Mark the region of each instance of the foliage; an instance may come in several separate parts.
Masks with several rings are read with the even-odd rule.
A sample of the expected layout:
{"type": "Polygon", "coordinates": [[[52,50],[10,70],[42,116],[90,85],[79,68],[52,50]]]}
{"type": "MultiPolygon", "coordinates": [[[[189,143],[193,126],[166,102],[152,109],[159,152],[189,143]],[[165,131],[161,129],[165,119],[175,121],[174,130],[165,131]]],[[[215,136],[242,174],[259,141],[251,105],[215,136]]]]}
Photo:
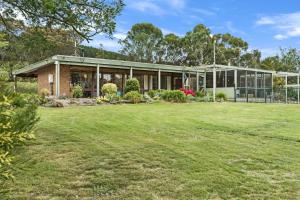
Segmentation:
{"type": "Polygon", "coordinates": [[[190,32],[186,33],[185,37],[183,39],[184,51],[187,56],[186,57],[185,63],[190,66],[194,66],[203,64],[208,62],[207,57],[208,53],[212,52],[208,49],[211,49],[212,43],[210,36],[210,30],[202,24],[198,24],[200,25],[195,26],[193,30],[190,32]]]}
{"type": "Polygon", "coordinates": [[[226,101],[227,99],[227,97],[225,93],[220,92],[216,94],[216,99],[220,101],[226,101]]]}
{"type": "Polygon", "coordinates": [[[101,96],[97,98],[96,97],[96,102],[97,104],[101,104],[110,102],[110,99],[105,96],[101,96]]]}
{"type": "Polygon", "coordinates": [[[74,98],[81,98],[83,95],[83,89],[81,85],[75,85],[72,89],[72,93],[74,98]]]}
{"type": "Polygon", "coordinates": [[[163,62],[169,64],[181,65],[184,61],[185,57],[184,50],[183,41],[180,37],[175,35],[176,34],[170,33],[172,34],[167,34],[164,38],[162,49],[164,52],[163,58],[163,62]]]}
{"type": "Polygon", "coordinates": [[[43,97],[49,96],[50,95],[50,91],[46,88],[42,88],[40,91],[40,95],[43,97]]]}
{"type": "Polygon", "coordinates": [[[198,90],[195,94],[196,97],[204,97],[205,95],[205,91],[203,90],[199,91],[198,90]]]}
{"type": "Polygon", "coordinates": [[[145,100],[147,102],[152,102],[153,100],[150,96],[149,94],[144,94],[143,96],[143,100],[145,100]]]}
{"type": "Polygon", "coordinates": [[[178,90],[165,90],[162,94],[161,96],[163,100],[171,102],[175,102],[180,103],[186,102],[187,99],[185,94],[182,91],[178,90]]]}
{"type": "Polygon", "coordinates": [[[141,102],[142,98],[142,95],[137,91],[129,91],[131,92],[127,92],[124,96],[124,99],[128,100],[133,103],[135,104],[141,102]]]}
{"type": "Polygon", "coordinates": [[[46,88],[42,88],[39,93],[40,93],[41,100],[40,98],[41,102],[41,104],[45,104],[47,101],[46,97],[50,95],[50,91],[46,88]]]}
{"type": "Polygon", "coordinates": [[[283,88],[285,85],[285,78],[281,77],[273,77],[273,87],[275,90],[278,89],[283,89],[283,88]]]}
{"type": "Polygon", "coordinates": [[[63,0],[57,1],[53,0],[43,1],[33,1],[21,0],[19,1],[5,0],[0,2],[0,6],[2,10],[0,17],[4,23],[6,29],[10,30],[9,22],[20,14],[19,20],[24,24],[35,27],[41,27],[67,29],[72,29],[76,34],[85,39],[88,40],[95,35],[99,33],[103,33],[111,35],[115,29],[115,18],[121,11],[124,5],[123,0],[114,0],[110,1],[104,0],[79,0],[75,1],[71,0],[63,0]]]}
{"type": "Polygon", "coordinates": [[[212,102],[213,101],[213,97],[211,93],[207,92],[203,99],[205,103],[206,102],[212,102]]]}
{"type": "Polygon", "coordinates": [[[16,146],[23,144],[30,139],[34,138],[33,133],[33,128],[38,120],[36,112],[38,103],[38,99],[37,96],[21,94],[12,94],[8,96],[5,96],[1,94],[0,99],[0,183],[5,179],[12,178],[11,170],[10,170],[12,163],[12,153],[16,146]]]}
{"type": "Polygon", "coordinates": [[[163,39],[163,35],[161,30],[153,25],[154,24],[144,23],[140,23],[132,26],[131,30],[128,32],[127,37],[119,42],[122,44],[122,48],[121,52],[125,55],[126,55],[130,58],[135,61],[154,62],[159,62],[161,59],[161,46],[163,39]]]}
{"type": "MultiPolygon", "coordinates": [[[[80,55],[84,55],[85,57],[100,58],[106,59],[121,60],[129,60],[129,58],[127,56],[120,53],[109,51],[103,49],[102,50],[101,45],[100,48],[90,47],[91,46],[80,45],[79,47],[81,51],[80,55]]],[[[98,44],[100,45],[102,44],[98,44]]]]}
{"type": "Polygon", "coordinates": [[[195,90],[194,92],[192,89],[186,89],[182,88],[178,90],[182,91],[186,96],[189,95],[196,96],[195,90]]]}
{"type": "Polygon", "coordinates": [[[113,95],[117,93],[117,85],[113,83],[107,83],[103,85],[101,89],[102,93],[104,93],[106,95],[113,95]]]}
{"type": "Polygon", "coordinates": [[[153,98],[157,96],[159,96],[157,97],[161,96],[164,91],[165,90],[150,90],[147,92],[150,97],[153,98]]]}
{"type": "Polygon", "coordinates": [[[190,94],[186,95],[186,97],[188,102],[195,101],[196,99],[196,97],[190,94]]]}
{"type": "Polygon", "coordinates": [[[140,90],[140,86],[139,81],[135,78],[130,79],[126,80],[124,92],[125,92],[125,94],[132,91],[136,91],[139,92],[140,90]]]}

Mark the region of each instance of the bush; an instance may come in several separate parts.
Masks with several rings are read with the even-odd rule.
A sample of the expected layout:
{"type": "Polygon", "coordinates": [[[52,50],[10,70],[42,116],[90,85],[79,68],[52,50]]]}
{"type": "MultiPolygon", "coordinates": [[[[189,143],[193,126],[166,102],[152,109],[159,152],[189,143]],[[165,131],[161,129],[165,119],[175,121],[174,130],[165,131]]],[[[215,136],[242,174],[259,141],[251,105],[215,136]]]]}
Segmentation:
{"type": "Polygon", "coordinates": [[[205,103],[206,102],[212,102],[213,101],[213,97],[211,93],[206,93],[206,94],[203,99],[205,103]]]}
{"type": "Polygon", "coordinates": [[[216,99],[219,101],[226,101],[227,99],[226,94],[221,92],[216,95],[216,99]]]}
{"type": "Polygon", "coordinates": [[[157,96],[160,97],[164,91],[165,90],[150,90],[146,93],[152,98],[153,98],[157,96]]]}
{"type": "Polygon", "coordinates": [[[101,104],[110,102],[110,100],[105,96],[101,96],[97,98],[96,97],[96,102],[97,104],[101,104]]]}
{"type": "Polygon", "coordinates": [[[40,90],[40,93],[41,97],[45,98],[45,97],[50,95],[50,91],[48,89],[44,88],[40,90]]]}
{"type": "Polygon", "coordinates": [[[4,96],[3,93],[0,97],[0,161],[0,183],[5,180],[13,177],[11,172],[10,167],[12,163],[12,152],[14,151],[15,147],[20,145],[29,140],[34,138],[33,132],[33,128],[38,120],[36,111],[38,106],[39,101],[37,95],[19,94],[12,94],[8,96],[4,96]]]}
{"type": "Polygon", "coordinates": [[[179,103],[186,102],[187,98],[185,94],[182,91],[178,90],[167,90],[163,92],[161,96],[163,100],[171,102],[177,102],[179,103]]]}
{"type": "Polygon", "coordinates": [[[101,90],[103,94],[104,93],[106,95],[113,95],[117,93],[117,85],[113,83],[107,83],[103,85],[101,90]]]}
{"type": "Polygon", "coordinates": [[[128,100],[135,104],[141,102],[142,98],[142,96],[139,92],[135,91],[131,91],[131,92],[126,93],[124,97],[124,99],[128,100]]]}
{"type": "Polygon", "coordinates": [[[191,102],[189,101],[195,101],[196,99],[196,97],[192,96],[194,95],[189,94],[185,97],[187,97],[187,101],[191,102]]]}
{"type": "Polygon", "coordinates": [[[139,81],[135,78],[131,78],[133,79],[128,79],[126,82],[124,90],[125,94],[132,91],[136,91],[139,92],[140,90],[140,86],[139,81]]]}
{"type": "Polygon", "coordinates": [[[200,91],[197,91],[195,96],[198,97],[204,97],[205,95],[205,94],[204,90],[200,91]]]}
{"type": "Polygon", "coordinates": [[[83,89],[81,85],[75,85],[72,89],[72,93],[74,98],[81,98],[83,95],[83,89]]]}
{"type": "Polygon", "coordinates": [[[197,94],[191,89],[186,89],[182,88],[178,90],[182,91],[186,96],[190,95],[194,96],[197,94]]]}

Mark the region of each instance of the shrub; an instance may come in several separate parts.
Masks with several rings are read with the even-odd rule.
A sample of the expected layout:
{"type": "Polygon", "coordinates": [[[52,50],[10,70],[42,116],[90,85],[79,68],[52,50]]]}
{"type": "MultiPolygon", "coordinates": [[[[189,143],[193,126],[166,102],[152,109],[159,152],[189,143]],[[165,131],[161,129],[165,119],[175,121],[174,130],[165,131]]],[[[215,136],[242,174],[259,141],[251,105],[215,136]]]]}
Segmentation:
{"type": "Polygon", "coordinates": [[[196,94],[192,89],[188,89],[180,88],[182,89],[178,89],[183,92],[186,96],[189,95],[195,96],[196,94]]]}
{"type": "Polygon", "coordinates": [[[106,96],[101,96],[97,98],[96,97],[96,102],[97,104],[101,104],[106,103],[110,101],[106,96]]]}
{"type": "Polygon", "coordinates": [[[106,95],[113,95],[117,93],[117,85],[113,83],[107,83],[103,85],[101,90],[103,94],[104,93],[106,95]]]}
{"type": "Polygon", "coordinates": [[[185,97],[187,97],[187,101],[195,101],[196,99],[193,95],[189,94],[185,97]]]}
{"type": "Polygon", "coordinates": [[[125,94],[132,91],[136,91],[139,92],[140,90],[140,86],[139,81],[135,78],[131,78],[133,79],[128,79],[126,82],[124,90],[125,94]]]}
{"type": "Polygon", "coordinates": [[[160,97],[164,91],[165,90],[150,90],[147,92],[150,97],[153,98],[157,96],[160,97]]]}
{"type": "Polygon", "coordinates": [[[210,93],[206,93],[206,94],[203,99],[205,103],[206,102],[212,102],[213,100],[212,94],[210,93]]]}
{"type": "Polygon", "coordinates": [[[40,90],[40,94],[43,98],[50,95],[50,91],[48,89],[44,88],[40,90]]]}
{"type": "Polygon", "coordinates": [[[19,94],[11,94],[8,96],[4,96],[2,93],[0,96],[0,159],[0,183],[6,179],[13,177],[10,168],[12,164],[12,153],[15,147],[20,145],[29,140],[34,138],[33,132],[33,128],[38,120],[36,112],[39,103],[37,95],[19,94]]]}
{"type": "Polygon", "coordinates": [[[205,94],[204,90],[200,90],[202,91],[197,91],[195,96],[198,97],[204,97],[205,95],[205,94]]]}
{"type": "Polygon", "coordinates": [[[167,90],[163,92],[161,96],[165,101],[174,102],[178,102],[178,103],[182,102],[186,102],[187,98],[185,94],[182,91],[178,90],[167,90]]]}
{"type": "Polygon", "coordinates": [[[73,97],[76,98],[81,98],[83,95],[83,89],[81,85],[75,85],[72,89],[73,97]]]}
{"type": "Polygon", "coordinates": [[[126,93],[124,97],[124,99],[128,100],[135,104],[136,103],[137,103],[141,102],[142,98],[142,96],[139,92],[135,91],[131,91],[127,93],[126,93]]]}
{"type": "Polygon", "coordinates": [[[216,99],[220,101],[226,101],[227,99],[226,94],[221,92],[216,95],[216,99]]]}

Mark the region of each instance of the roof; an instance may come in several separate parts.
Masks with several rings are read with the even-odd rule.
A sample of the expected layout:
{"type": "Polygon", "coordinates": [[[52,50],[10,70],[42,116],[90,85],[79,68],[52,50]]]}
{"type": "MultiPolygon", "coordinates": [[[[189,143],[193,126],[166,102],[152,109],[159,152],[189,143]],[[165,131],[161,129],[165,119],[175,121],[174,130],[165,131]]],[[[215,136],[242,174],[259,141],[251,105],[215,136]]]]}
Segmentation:
{"type": "Polygon", "coordinates": [[[39,62],[35,63],[13,72],[14,75],[18,75],[31,73],[39,69],[48,65],[53,64],[58,61],[62,64],[80,66],[84,66],[97,67],[97,66],[109,68],[122,68],[127,69],[131,67],[134,69],[143,70],[149,70],[156,71],[160,70],[170,72],[190,72],[192,73],[208,71],[215,67],[218,69],[236,70],[234,69],[240,70],[257,71],[269,73],[275,73],[275,71],[271,71],[251,68],[245,68],[232,66],[218,65],[205,65],[192,67],[171,65],[159,64],[147,63],[127,61],[95,58],[84,57],[72,56],[60,55],[56,55],[52,57],[39,62]]]}

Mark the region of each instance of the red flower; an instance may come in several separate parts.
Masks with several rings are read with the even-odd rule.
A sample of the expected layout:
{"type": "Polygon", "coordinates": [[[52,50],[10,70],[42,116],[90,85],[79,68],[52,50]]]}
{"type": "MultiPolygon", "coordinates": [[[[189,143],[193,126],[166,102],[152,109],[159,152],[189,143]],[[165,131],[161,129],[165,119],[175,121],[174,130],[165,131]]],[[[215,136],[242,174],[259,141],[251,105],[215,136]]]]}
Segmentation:
{"type": "Polygon", "coordinates": [[[180,88],[179,90],[183,92],[185,92],[183,93],[187,96],[188,95],[196,96],[196,94],[192,89],[188,89],[180,88]]]}

